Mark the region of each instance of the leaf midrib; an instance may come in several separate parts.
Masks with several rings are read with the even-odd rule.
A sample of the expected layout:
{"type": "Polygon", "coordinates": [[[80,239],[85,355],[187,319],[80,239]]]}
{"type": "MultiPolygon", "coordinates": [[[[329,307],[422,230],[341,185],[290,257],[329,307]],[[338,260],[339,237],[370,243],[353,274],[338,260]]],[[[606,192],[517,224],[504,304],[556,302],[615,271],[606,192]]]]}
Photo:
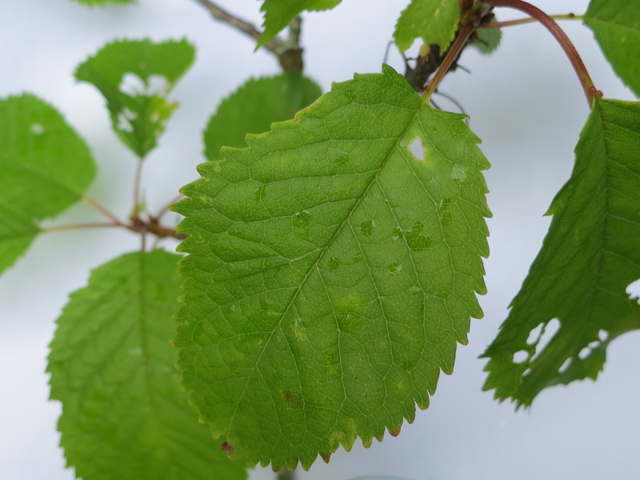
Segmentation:
{"type": "MultiPolygon", "coordinates": [[[[297,287],[287,307],[274,327],[257,357],[251,370],[247,375],[245,383],[242,390],[237,398],[230,422],[227,432],[232,430],[238,407],[244,397],[249,381],[253,376],[261,360],[275,333],[280,327],[284,319],[295,302],[300,292],[311,274],[318,266],[325,254],[343,229],[377,180],[393,153],[397,150],[400,141],[406,134],[411,124],[415,121],[424,105],[422,100],[413,115],[399,134],[395,142],[389,150],[381,163],[380,167],[376,170],[369,183],[364,190],[333,235],[321,250],[319,255],[297,287]]],[[[300,393],[304,398],[304,392],[300,393]]],[[[306,405],[305,401],[302,405],[306,405]]]]}

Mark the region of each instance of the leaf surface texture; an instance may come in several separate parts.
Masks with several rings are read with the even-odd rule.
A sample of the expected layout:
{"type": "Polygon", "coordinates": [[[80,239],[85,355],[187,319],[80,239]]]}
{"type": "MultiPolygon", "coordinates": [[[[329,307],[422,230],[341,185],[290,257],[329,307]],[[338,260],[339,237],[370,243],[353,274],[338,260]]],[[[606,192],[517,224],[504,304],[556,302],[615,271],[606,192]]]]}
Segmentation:
{"type": "Polygon", "coordinates": [[[155,43],[148,40],[125,40],[112,42],[104,47],[78,67],[75,74],[77,80],[87,82],[99,89],[107,101],[113,128],[122,142],[140,158],[144,158],[148,152],[156,146],[158,137],[164,132],[165,126],[177,104],[169,102],[167,96],[179,79],[193,63],[195,56],[195,48],[185,40],[155,43]]]}
{"type": "Polygon", "coordinates": [[[247,136],[248,149],[223,148],[224,159],[199,166],[203,178],[182,189],[189,198],[172,207],[186,217],[179,229],[190,236],[180,247],[190,254],[182,264],[185,294],[177,339],[185,387],[193,391],[192,398],[215,435],[223,435],[238,457],[254,463],[309,467],[319,453],[326,460],[341,445],[349,449],[358,436],[367,446],[387,430],[397,435],[404,419],[413,420],[416,407],[426,408],[441,371],[452,372],[457,342],[465,343],[471,317],[482,316],[474,292],[484,293],[482,257],[487,255],[485,185],[481,171],[489,166],[460,115],[434,110],[417,95],[403,77],[385,65],[383,74],[357,75],[354,80],[339,84],[291,121],[273,124],[271,133],[247,136]],[[410,152],[415,141],[425,146],[422,159],[410,152]]]}
{"type": "Polygon", "coordinates": [[[243,466],[227,459],[205,425],[199,424],[196,410],[187,404],[187,395],[179,389],[179,375],[175,368],[177,352],[170,344],[176,325],[172,318],[178,308],[179,280],[176,271],[178,255],[156,250],[148,253],[130,253],[115,259],[93,271],[87,287],[74,293],[57,322],[58,328],[51,344],[48,370],[51,374],[51,398],[62,401],[63,411],[58,427],[62,435],[61,443],[69,466],[75,467],[77,475],[85,480],[238,480],[247,478],[243,466]]]}
{"type": "Polygon", "coordinates": [[[222,157],[220,150],[222,146],[242,147],[246,146],[244,139],[247,134],[251,133],[256,134],[268,131],[271,123],[291,119],[296,112],[308,106],[322,94],[321,89],[314,81],[298,74],[285,74],[276,76],[249,80],[228,97],[221,102],[215,114],[211,118],[204,133],[205,153],[208,160],[217,160],[222,157]]]}
{"type": "Polygon", "coordinates": [[[305,11],[319,11],[331,9],[339,4],[342,0],[265,0],[260,10],[264,12],[264,31],[260,40],[258,47],[265,45],[277,35],[281,31],[298,15],[305,11]]]}
{"type": "Polygon", "coordinates": [[[394,37],[396,44],[401,51],[405,51],[410,48],[416,38],[422,38],[425,45],[438,44],[442,52],[446,50],[453,39],[460,19],[460,9],[459,0],[413,0],[401,14],[395,28],[394,37]]]}
{"type": "Polygon", "coordinates": [[[57,216],[80,199],[94,178],[96,168],[89,148],[55,108],[33,95],[24,94],[0,100],[0,272],[9,267],[28,247],[40,230],[35,221],[57,216]]]}
{"type": "Polygon", "coordinates": [[[595,37],[606,57],[613,67],[616,73],[630,89],[634,92],[636,96],[640,96],[640,0],[592,0],[584,17],[584,22],[594,31],[595,37]]]}
{"type": "Polygon", "coordinates": [[[498,336],[482,356],[490,359],[486,369],[489,373],[484,389],[495,389],[495,397],[501,400],[510,398],[518,404],[528,406],[544,387],[589,378],[595,379],[605,363],[607,345],[617,336],[640,327],[640,308],[637,300],[626,293],[627,286],[640,277],[640,123],[640,103],[597,99],[577,146],[575,166],[571,178],[554,199],[549,211],[553,218],[549,231],[520,291],[512,302],[510,314],[502,326],[498,336]],[[540,335],[529,338],[532,331],[541,326],[543,331],[553,319],[559,320],[560,328],[543,349],[538,346],[540,335]],[[521,361],[514,361],[514,355],[523,351],[521,361]]]}

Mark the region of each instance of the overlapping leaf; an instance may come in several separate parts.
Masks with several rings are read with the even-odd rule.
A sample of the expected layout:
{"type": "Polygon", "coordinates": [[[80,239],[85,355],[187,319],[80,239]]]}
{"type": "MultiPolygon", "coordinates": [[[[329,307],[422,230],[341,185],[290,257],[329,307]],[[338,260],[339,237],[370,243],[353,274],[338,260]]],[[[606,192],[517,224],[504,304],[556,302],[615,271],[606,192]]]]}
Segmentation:
{"type": "Polygon", "coordinates": [[[187,404],[187,395],[179,389],[179,375],[175,368],[177,352],[169,343],[176,325],[172,318],[178,307],[179,279],[175,272],[179,256],[158,250],[148,253],[131,253],[118,258],[96,269],[92,274],[87,287],[71,295],[71,299],[58,320],[58,328],[52,344],[48,370],[51,374],[52,398],[63,402],[63,414],[59,422],[61,441],[69,466],[75,467],[77,476],[89,480],[233,480],[247,478],[243,466],[227,459],[205,425],[199,424],[196,410],[187,404]]]}
{"type": "Polygon", "coordinates": [[[284,74],[276,76],[249,80],[220,104],[215,114],[211,118],[204,133],[205,155],[210,160],[215,160],[221,158],[220,148],[224,146],[241,147],[246,146],[244,139],[247,134],[251,133],[255,134],[268,131],[271,123],[287,120],[293,117],[296,112],[308,106],[320,96],[322,92],[319,86],[310,79],[297,74],[284,74]]]}
{"type": "Polygon", "coordinates": [[[497,28],[482,28],[477,30],[478,37],[477,41],[471,43],[468,45],[475,48],[485,55],[490,55],[499,47],[502,37],[501,29],[497,28]]]}
{"type": "Polygon", "coordinates": [[[140,159],[156,146],[158,137],[163,133],[166,124],[177,104],[169,102],[167,97],[177,81],[191,65],[195,57],[195,48],[184,39],[180,41],[168,41],[160,43],[154,43],[149,40],[134,41],[130,40],[118,41],[108,44],[78,67],[75,74],[78,80],[90,83],[100,90],[106,99],[111,118],[113,128],[123,143],[129,147],[140,159]]]}
{"type": "Polygon", "coordinates": [[[332,9],[342,1],[340,0],[264,0],[261,10],[264,12],[264,31],[260,41],[258,47],[265,45],[271,40],[293,20],[298,15],[305,11],[319,11],[332,9]]]}
{"type": "Polygon", "coordinates": [[[95,166],[91,153],[85,143],[67,123],[58,111],[33,95],[24,94],[0,100],[0,272],[9,267],[28,247],[40,230],[35,221],[57,216],[82,197],[95,175],[95,166]]]}
{"type": "Polygon", "coordinates": [[[461,116],[433,109],[417,95],[403,77],[385,65],[383,74],[357,75],[354,80],[339,84],[291,121],[273,124],[271,133],[247,136],[248,149],[223,148],[224,159],[200,165],[202,179],[182,189],[189,198],[173,207],[186,217],[180,229],[191,236],[180,247],[190,254],[182,264],[185,294],[177,339],[185,387],[193,391],[191,397],[215,435],[223,435],[238,457],[252,463],[309,467],[319,453],[326,460],[341,445],[348,449],[359,436],[365,445],[382,438],[386,429],[397,435],[404,419],[414,419],[416,405],[426,409],[441,370],[452,372],[457,341],[465,344],[470,318],[482,316],[474,291],[484,293],[482,257],[487,255],[485,185],[481,170],[489,167],[461,116]],[[416,142],[424,144],[424,157],[412,155],[409,147],[416,142]]]}
{"type": "Polygon", "coordinates": [[[394,34],[395,43],[402,52],[409,49],[416,38],[422,38],[425,45],[438,44],[443,52],[445,51],[453,39],[460,19],[460,9],[459,0],[413,0],[402,13],[397,22],[394,34]]]}
{"type": "Polygon", "coordinates": [[[594,31],[595,37],[607,58],[620,78],[632,89],[636,96],[640,96],[640,0],[591,0],[583,21],[594,31]]]}
{"type": "Polygon", "coordinates": [[[611,340],[628,331],[640,328],[640,307],[637,300],[626,293],[626,287],[640,276],[640,103],[600,100],[595,104],[576,149],[576,164],[571,178],[558,194],[549,211],[554,216],[547,237],[520,291],[513,301],[511,311],[498,336],[483,356],[491,359],[486,368],[489,373],[484,389],[496,389],[495,396],[500,399],[512,398],[518,405],[529,405],[537,394],[547,386],[587,378],[596,378],[605,360],[606,349],[611,340]],[[539,337],[528,340],[529,333],[541,325],[545,327],[553,319],[559,320],[560,328],[543,350],[538,348],[539,337]],[[525,358],[520,362],[513,360],[519,351],[525,358]]]}

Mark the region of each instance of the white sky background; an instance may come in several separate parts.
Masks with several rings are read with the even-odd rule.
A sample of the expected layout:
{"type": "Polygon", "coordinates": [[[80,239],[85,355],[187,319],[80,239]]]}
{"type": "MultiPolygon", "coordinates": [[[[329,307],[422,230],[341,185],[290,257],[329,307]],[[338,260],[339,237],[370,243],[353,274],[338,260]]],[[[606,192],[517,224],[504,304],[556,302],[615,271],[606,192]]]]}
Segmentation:
{"type": "MultiPolygon", "coordinates": [[[[581,87],[561,49],[540,25],[505,28],[501,49],[489,58],[468,49],[459,62],[473,73],[458,71],[446,77],[440,88],[463,103],[493,169],[486,174],[491,194],[487,197],[495,218],[489,220],[491,256],[486,262],[488,295],[481,299],[486,318],[472,322],[469,346],[460,347],[454,375],[442,377],[429,410],[418,413],[414,424],[404,425],[401,435],[364,449],[358,441],[351,452],[338,451],[327,466],[319,459],[308,473],[298,473],[299,480],[346,480],[360,475],[387,474],[418,480],[567,480],[640,480],[640,417],[637,406],[640,395],[640,332],[630,333],[612,343],[604,373],[596,383],[587,381],[542,392],[529,412],[514,412],[513,405],[496,403],[491,393],[481,392],[484,361],[476,359],[493,338],[542,241],[550,218],[542,217],[556,192],[569,176],[573,162],[573,149],[589,111],[581,87]]],[[[93,86],[75,83],[72,73],[77,65],[113,38],[188,38],[198,47],[197,61],[171,95],[181,103],[157,149],[149,155],[144,176],[149,208],[154,212],[175,195],[178,188],[196,178],[195,166],[203,161],[201,132],[219,101],[250,77],[278,73],[276,61],[263,51],[253,54],[254,42],[214,19],[193,0],[140,0],[136,6],[89,9],[67,0],[0,0],[0,97],[28,90],[55,105],[90,144],[99,164],[99,174],[89,194],[122,217],[128,216],[135,159],[117,140],[110,128],[103,98],[93,86]]],[[[89,270],[138,246],[138,238],[125,232],[100,230],[50,234],[39,237],[26,256],[0,279],[0,479],[5,480],[72,480],[74,471],[65,469],[55,425],[61,405],[49,401],[45,361],[56,319],[70,292],[85,286],[89,270]]],[[[378,72],[396,19],[409,0],[346,0],[331,12],[306,15],[303,30],[306,72],[328,90],[332,81],[346,81],[355,73],[378,72]]],[[[610,98],[634,99],[610,71],[588,29],[577,22],[563,22],[599,87],[610,98]]],[[[535,4],[550,13],[585,12],[587,0],[534,0],[535,4]]],[[[221,6],[260,24],[259,3],[254,0],[220,0],[221,6]]],[[[55,221],[59,224],[99,219],[86,205],[77,206],[55,221]]],[[[273,479],[271,471],[259,469],[251,474],[251,480],[273,479]]],[[[392,50],[388,63],[401,71],[404,67],[396,50],[392,50]]],[[[500,8],[498,19],[521,18],[520,13],[500,8]]],[[[454,109],[445,99],[441,106],[454,109]]]]}

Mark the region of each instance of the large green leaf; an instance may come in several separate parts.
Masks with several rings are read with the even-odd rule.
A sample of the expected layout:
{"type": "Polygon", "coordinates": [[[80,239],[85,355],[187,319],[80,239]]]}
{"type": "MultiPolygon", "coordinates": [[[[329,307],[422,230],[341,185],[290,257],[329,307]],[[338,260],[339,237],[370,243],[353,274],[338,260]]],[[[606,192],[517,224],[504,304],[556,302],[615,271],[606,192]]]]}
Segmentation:
{"type": "Polygon", "coordinates": [[[256,134],[268,131],[271,123],[291,119],[296,112],[308,106],[322,94],[321,89],[314,81],[298,74],[284,74],[276,76],[249,80],[220,104],[215,114],[211,118],[204,133],[205,155],[210,160],[215,160],[221,158],[220,148],[224,146],[241,147],[246,146],[244,139],[247,134],[252,133],[256,134]]]}
{"type": "Polygon", "coordinates": [[[80,199],[95,176],[95,165],[90,151],[86,144],[68,124],[56,109],[33,95],[24,94],[0,100],[0,272],[9,267],[28,247],[40,230],[35,221],[58,215],[80,199]]]}
{"type": "Polygon", "coordinates": [[[416,38],[422,38],[424,45],[439,44],[441,51],[445,51],[453,39],[460,19],[460,9],[459,0],[412,0],[405,10],[403,11],[396,24],[394,35],[395,42],[400,50],[404,51],[410,48],[416,38]]]}
{"type": "Polygon", "coordinates": [[[265,13],[263,26],[264,30],[260,41],[258,47],[265,45],[271,40],[293,20],[298,15],[304,11],[319,11],[332,9],[342,1],[340,0],[264,0],[261,10],[265,13]]]}
{"type": "Polygon", "coordinates": [[[485,185],[481,171],[489,166],[460,115],[434,110],[416,94],[404,78],[386,65],[382,74],[357,75],[354,80],[334,85],[332,91],[296,115],[295,120],[272,125],[272,133],[247,136],[248,149],[223,148],[224,159],[200,165],[202,179],[182,189],[189,198],[173,207],[186,217],[179,230],[190,235],[180,248],[190,254],[182,264],[185,294],[177,339],[185,387],[193,391],[192,398],[215,435],[223,435],[238,457],[253,463],[309,467],[320,453],[326,460],[341,445],[348,449],[359,436],[367,446],[387,430],[396,435],[404,419],[413,420],[416,407],[426,408],[441,371],[452,372],[457,341],[466,344],[470,318],[482,316],[474,292],[484,293],[482,257],[487,255],[485,185]],[[410,153],[415,143],[424,145],[424,157],[410,153]]]}
{"type": "Polygon", "coordinates": [[[196,410],[187,404],[187,395],[179,389],[179,375],[175,368],[177,352],[170,344],[176,325],[171,319],[178,307],[179,279],[175,273],[179,256],[159,250],[148,253],[136,252],[119,257],[93,271],[87,287],[74,293],[57,322],[58,326],[51,348],[48,371],[51,375],[51,397],[63,403],[63,413],[58,426],[62,436],[61,442],[69,466],[75,467],[77,476],[89,480],[233,480],[247,478],[243,466],[227,459],[205,425],[199,424],[196,410]]]}
{"type": "Polygon", "coordinates": [[[75,73],[77,80],[90,83],[100,90],[107,101],[113,128],[123,143],[129,147],[140,159],[156,146],[158,137],[164,132],[165,126],[177,104],[168,101],[167,96],[179,79],[191,65],[195,57],[195,48],[184,39],[180,41],[168,41],[160,43],[154,43],[149,40],[132,41],[128,40],[116,41],[107,45],[79,66],[75,73]]]}
{"type": "Polygon", "coordinates": [[[587,377],[595,379],[603,366],[607,345],[616,337],[628,331],[640,328],[640,307],[637,300],[626,293],[627,286],[640,277],[640,117],[640,103],[605,100],[597,100],[576,149],[576,163],[571,178],[558,194],[549,210],[553,219],[542,248],[512,305],[511,311],[498,336],[483,355],[491,359],[486,368],[489,373],[484,389],[496,389],[495,395],[500,401],[510,397],[519,405],[528,405],[544,387],[560,383],[564,384],[587,377]],[[544,330],[552,319],[558,319],[560,327],[545,348],[538,348],[539,335],[529,334],[541,325],[544,330]]]}
{"type": "Polygon", "coordinates": [[[583,21],[594,31],[595,37],[607,58],[620,78],[632,89],[636,96],[640,96],[640,0],[591,0],[583,21]]]}

